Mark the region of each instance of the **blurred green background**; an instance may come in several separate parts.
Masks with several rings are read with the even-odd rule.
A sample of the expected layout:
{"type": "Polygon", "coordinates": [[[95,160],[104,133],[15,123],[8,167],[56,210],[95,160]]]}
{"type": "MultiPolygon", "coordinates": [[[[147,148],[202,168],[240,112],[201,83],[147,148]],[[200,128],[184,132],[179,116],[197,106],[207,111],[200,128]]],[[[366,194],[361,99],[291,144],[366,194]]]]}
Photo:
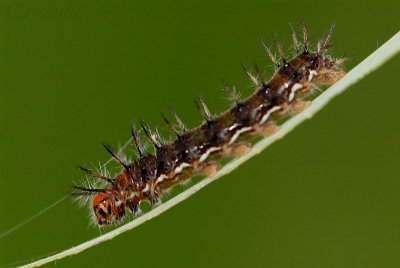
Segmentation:
{"type": "MultiPolygon", "coordinates": [[[[260,43],[261,38],[271,45],[272,33],[276,33],[286,52],[292,51],[289,24],[292,20],[299,34],[299,17],[303,16],[312,45],[332,21],[337,23],[330,52],[334,56],[353,56],[345,66],[348,71],[398,31],[400,2],[395,1],[188,1],[8,1],[2,0],[0,8],[0,61],[1,119],[0,200],[1,208],[0,233],[16,225],[54,202],[70,191],[70,185],[85,176],[74,165],[97,166],[110,158],[100,144],[105,141],[115,146],[125,143],[130,138],[129,121],[141,118],[167,133],[159,112],[168,112],[167,107],[173,106],[190,128],[202,121],[192,101],[197,92],[204,97],[210,109],[216,113],[229,108],[219,79],[223,78],[246,96],[252,92],[249,81],[240,68],[240,62],[250,67],[256,61],[268,78],[273,68],[260,43]]],[[[57,261],[57,267],[224,267],[400,267],[400,191],[399,60],[398,56],[378,70],[350,88],[310,120],[229,175],[219,180],[160,216],[133,230],[73,257],[57,261]]],[[[68,248],[99,235],[99,229],[89,225],[87,210],[68,199],[19,230],[0,240],[0,265],[29,260],[68,248]]]]}

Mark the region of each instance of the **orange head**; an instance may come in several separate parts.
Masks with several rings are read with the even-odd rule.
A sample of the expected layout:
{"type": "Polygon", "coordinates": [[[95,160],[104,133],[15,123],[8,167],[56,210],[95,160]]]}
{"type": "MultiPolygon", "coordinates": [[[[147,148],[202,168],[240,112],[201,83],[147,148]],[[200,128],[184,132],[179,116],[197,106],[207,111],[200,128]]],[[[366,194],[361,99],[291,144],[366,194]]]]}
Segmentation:
{"type": "Polygon", "coordinates": [[[117,191],[112,192],[107,190],[104,192],[100,192],[95,195],[92,200],[92,206],[94,214],[96,221],[99,225],[109,225],[114,219],[118,222],[125,214],[125,209],[127,205],[131,209],[130,205],[125,203],[125,199],[121,197],[117,191]]]}
{"type": "Polygon", "coordinates": [[[99,225],[109,225],[112,221],[114,216],[117,216],[113,214],[114,203],[111,197],[107,194],[103,192],[99,192],[93,197],[92,202],[92,206],[94,214],[96,220],[99,225]]]}

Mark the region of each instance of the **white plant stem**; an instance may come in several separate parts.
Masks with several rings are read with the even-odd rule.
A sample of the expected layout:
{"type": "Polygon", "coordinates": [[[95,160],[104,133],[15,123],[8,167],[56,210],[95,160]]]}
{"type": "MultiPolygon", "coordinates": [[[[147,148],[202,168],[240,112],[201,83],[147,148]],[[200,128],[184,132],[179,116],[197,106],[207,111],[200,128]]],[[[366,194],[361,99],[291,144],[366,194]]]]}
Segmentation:
{"type": "Polygon", "coordinates": [[[359,64],[340,80],[313,101],[309,107],[297,115],[286,121],[278,132],[262,140],[255,144],[247,155],[235,159],[227,164],[213,177],[204,179],[178,195],[143,215],[110,232],[59,253],[23,266],[21,267],[35,267],[76,254],[103,242],[111,239],[127,231],[132,229],[149,220],[155,217],[189,197],[210,183],[230,172],[277,140],[283,137],[298,125],[307,119],[310,119],[315,113],[321,109],[334,97],[342,92],[350,86],[381,66],[388,60],[400,51],[400,31],[389,40],[359,64]]]}

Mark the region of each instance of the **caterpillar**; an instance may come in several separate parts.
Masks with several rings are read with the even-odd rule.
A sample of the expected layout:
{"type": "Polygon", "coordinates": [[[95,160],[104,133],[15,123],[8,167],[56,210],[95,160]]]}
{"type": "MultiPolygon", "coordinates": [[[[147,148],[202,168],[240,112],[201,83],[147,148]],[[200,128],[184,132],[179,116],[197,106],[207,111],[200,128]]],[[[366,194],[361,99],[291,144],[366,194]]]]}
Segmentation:
{"type": "Polygon", "coordinates": [[[138,152],[138,158],[130,163],[125,162],[109,145],[103,144],[105,148],[122,167],[120,172],[113,177],[104,176],[90,169],[79,167],[86,173],[108,183],[108,188],[95,188],[74,186],[75,190],[72,195],[78,197],[91,197],[90,205],[94,220],[100,226],[107,226],[113,222],[118,223],[128,210],[135,216],[142,201],[149,201],[152,207],[160,202],[160,196],[166,191],[177,184],[184,183],[193,176],[201,174],[212,177],[222,166],[221,159],[245,155],[251,148],[254,139],[271,135],[279,130],[278,121],[286,117],[300,112],[310,105],[311,101],[304,99],[323,85],[331,85],[346,74],[339,66],[348,59],[344,58],[335,60],[324,54],[331,38],[334,27],[332,24],[327,35],[323,34],[316,45],[315,51],[311,51],[308,44],[306,27],[301,19],[301,28],[303,40],[303,48],[301,52],[294,27],[290,24],[292,38],[296,54],[292,59],[286,60],[281,47],[275,37],[274,42],[280,57],[280,62],[274,56],[268,46],[262,43],[268,55],[276,67],[274,73],[268,82],[264,80],[256,64],[256,77],[242,65],[243,70],[255,85],[256,89],[250,96],[240,101],[227,83],[222,81],[224,87],[234,101],[234,105],[230,109],[214,117],[207,107],[203,99],[199,97],[196,104],[204,120],[201,125],[193,129],[188,130],[172,108],[171,112],[177,123],[179,130],[163,115],[164,120],[176,137],[173,141],[163,142],[157,133],[152,130],[144,121],[139,121],[144,134],[154,147],[154,153],[147,152],[142,145],[136,126],[132,122],[131,129],[133,142],[138,152]]]}

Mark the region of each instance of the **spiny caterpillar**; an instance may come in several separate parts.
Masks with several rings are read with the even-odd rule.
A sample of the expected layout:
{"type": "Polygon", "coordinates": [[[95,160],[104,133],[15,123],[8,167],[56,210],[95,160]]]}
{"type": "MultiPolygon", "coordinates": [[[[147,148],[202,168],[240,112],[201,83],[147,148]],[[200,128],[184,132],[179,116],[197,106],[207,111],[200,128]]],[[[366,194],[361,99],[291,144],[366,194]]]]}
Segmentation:
{"type": "Polygon", "coordinates": [[[106,149],[116,161],[122,165],[122,170],[112,178],[107,177],[85,168],[80,168],[89,174],[109,183],[108,188],[103,189],[75,186],[76,192],[72,193],[73,196],[93,196],[91,202],[91,209],[98,226],[110,225],[113,221],[119,222],[128,208],[135,217],[141,201],[149,201],[152,206],[158,203],[163,192],[178,184],[183,183],[195,175],[202,174],[212,177],[221,167],[220,161],[225,158],[245,155],[252,147],[251,141],[256,138],[271,135],[280,129],[276,121],[300,112],[310,105],[311,101],[303,100],[321,85],[331,85],[346,73],[337,66],[347,60],[345,58],[334,60],[324,54],[330,40],[334,26],[332,25],[326,37],[322,36],[316,46],[316,52],[309,51],[306,29],[301,20],[301,26],[304,43],[302,52],[293,27],[290,25],[296,56],[288,61],[284,57],[281,46],[273,39],[283,64],[278,62],[267,46],[262,42],[266,51],[277,68],[269,82],[265,82],[256,65],[257,76],[253,76],[242,64],[243,70],[256,86],[256,91],[244,100],[239,100],[226,82],[222,81],[226,90],[235,102],[234,106],[220,115],[213,117],[201,97],[196,103],[204,120],[203,124],[191,130],[186,129],[181,120],[173,110],[171,111],[179,126],[180,131],[163,115],[165,122],[176,136],[175,140],[163,144],[160,138],[144,121],[139,122],[146,136],[153,145],[155,149],[154,153],[148,153],[143,148],[136,128],[133,123],[131,129],[134,143],[139,154],[139,158],[127,164],[110,146],[103,144],[106,149]]]}

